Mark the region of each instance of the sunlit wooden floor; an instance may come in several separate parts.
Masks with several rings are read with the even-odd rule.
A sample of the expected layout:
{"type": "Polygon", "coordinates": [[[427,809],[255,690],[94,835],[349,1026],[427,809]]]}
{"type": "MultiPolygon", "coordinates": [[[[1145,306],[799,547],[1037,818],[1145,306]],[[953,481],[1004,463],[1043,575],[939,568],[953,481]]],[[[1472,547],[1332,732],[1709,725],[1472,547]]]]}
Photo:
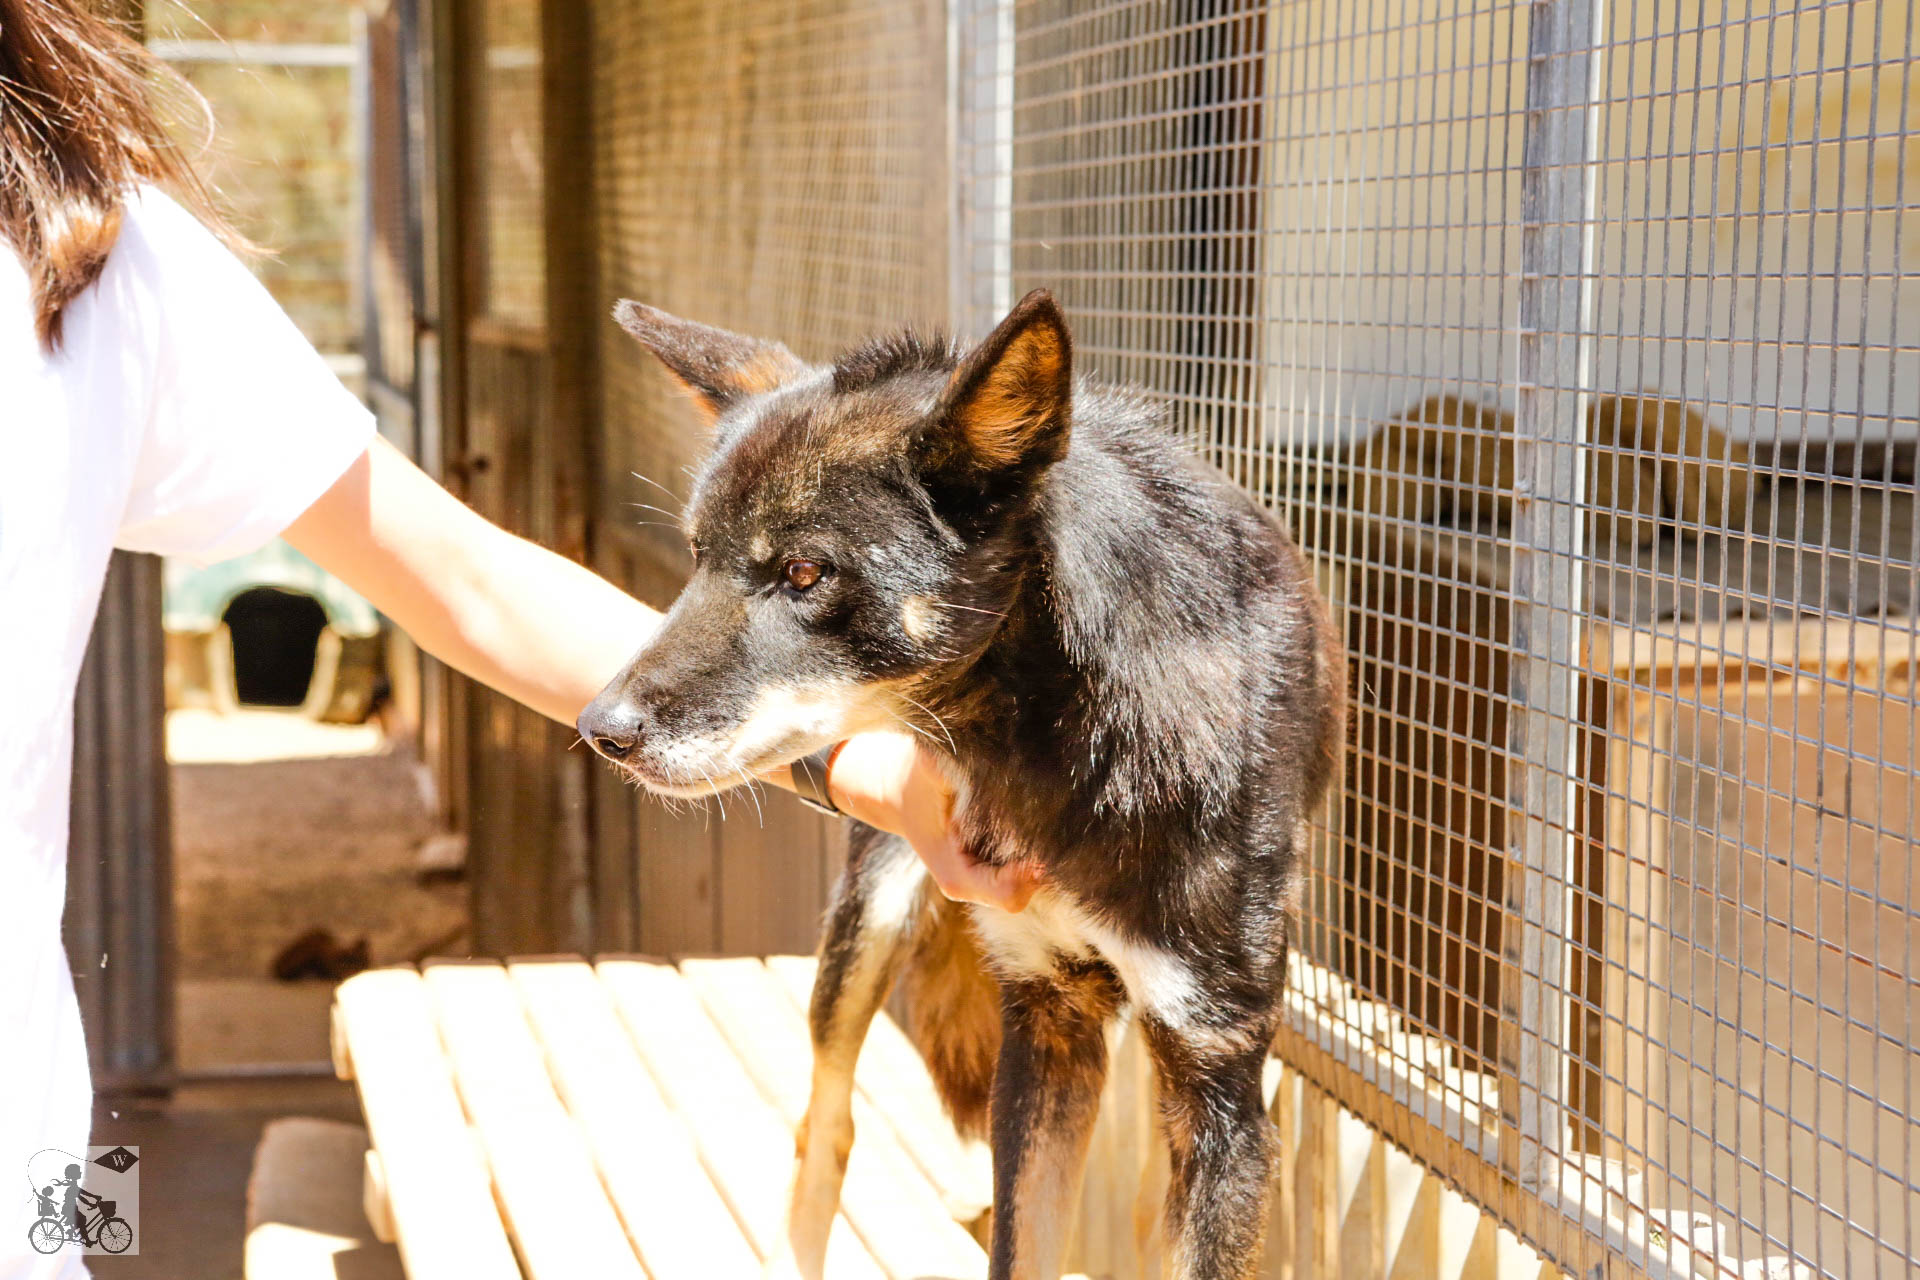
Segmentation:
{"type": "MultiPolygon", "coordinates": [[[[764,960],[530,959],[505,963],[445,963],[364,973],[340,987],[334,1021],[335,1065],[356,1084],[371,1135],[366,1205],[377,1232],[397,1242],[410,1277],[606,1277],[758,1277],[780,1230],[794,1155],[794,1131],[806,1106],[812,1057],[804,1013],[815,970],[812,958],[776,957],[764,960]]],[[[853,1280],[984,1277],[985,1257],[973,1234],[991,1198],[985,1150],[955,1137],[914,1048],[883,1014],[869,1038],[857,1071],[856,1140],[829,1252],[828,1275],[853,1280]]]]}

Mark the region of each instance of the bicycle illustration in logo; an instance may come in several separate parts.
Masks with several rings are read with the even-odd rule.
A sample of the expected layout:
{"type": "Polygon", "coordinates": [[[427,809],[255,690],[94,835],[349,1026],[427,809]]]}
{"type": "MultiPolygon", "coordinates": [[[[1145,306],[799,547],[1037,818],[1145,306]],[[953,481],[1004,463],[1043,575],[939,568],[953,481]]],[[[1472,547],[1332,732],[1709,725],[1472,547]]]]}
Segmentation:
{"type": "Polygon", "coordinates": [[[133,1243],[133,1229],[117,1212],[117,1202],[88,1191],[81,1185],[83,1170],[79,1164],[68,1164],[62,1176],[37,1190],[38,1216],[28,1227],[28,1241],[39,1254],[53,1254],[70,1243],[115,1254],[124,1253],[133,1243]]]}

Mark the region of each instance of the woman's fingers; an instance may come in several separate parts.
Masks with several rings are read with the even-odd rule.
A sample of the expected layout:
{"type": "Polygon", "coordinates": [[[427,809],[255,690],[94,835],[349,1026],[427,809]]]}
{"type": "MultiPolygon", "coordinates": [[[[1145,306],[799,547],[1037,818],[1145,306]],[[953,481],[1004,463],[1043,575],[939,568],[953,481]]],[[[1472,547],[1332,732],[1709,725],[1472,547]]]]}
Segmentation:
{"type": "Polygon", "coordinates": [[[909,736],[890,732],[874,732],[851,738],[836,755],[827,784],[836,805],[852,817],[907,839],[928,868],[937,886],[949,899],[976,902],[1015,912],[1025,909],[1041,881],[1039,867],[1025,863],[997,867],[978,861],[962,845],[952,823],[953,789],[945,772],[909,736]]]}
{"type": "Polygon", "coordinates": [[[1018,913],[1026,908],[1042,881],[1038,870],[1026,865],[997,867],[970,861],[952,885],[939,885],[944,895],[953,900],[976,902],[1012,913],[1018,913]]]}
{"type": "Polygon", "coordinates": [[[931,848],[914,847],[928,867],[938,888],[949,900],[975,902],[1017,913],[1027,906],[1042,879],[1039,868],[1030,862],[996,866],[977,860],[950,834],[931,848]]]}

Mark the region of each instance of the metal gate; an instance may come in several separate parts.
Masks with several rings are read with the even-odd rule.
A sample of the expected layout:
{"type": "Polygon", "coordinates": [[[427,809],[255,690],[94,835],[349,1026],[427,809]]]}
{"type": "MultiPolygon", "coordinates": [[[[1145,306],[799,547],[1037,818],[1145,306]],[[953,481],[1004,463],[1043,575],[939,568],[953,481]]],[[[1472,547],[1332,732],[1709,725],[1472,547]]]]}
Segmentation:
{"type": "Polygon", "coordinates": [[[1159,391],[1177,431],[1292,521],[1346,620],[1357,684],[1349,778],[1325,825],[1305,899],[1287,1058],[1574,1274],[1908,1275],[1916,1268],[1916,937],[1913,448],[1920,412],[1920,201],[1907,172],[1920,158],[1909,6],[1565,0],[1519,5],[1423,0],[1203,1],[1094,5],[963,4],[956,25],[961,323],[975,333],[1028,286],[1059,291],[1092,367],[1159,391]]]}

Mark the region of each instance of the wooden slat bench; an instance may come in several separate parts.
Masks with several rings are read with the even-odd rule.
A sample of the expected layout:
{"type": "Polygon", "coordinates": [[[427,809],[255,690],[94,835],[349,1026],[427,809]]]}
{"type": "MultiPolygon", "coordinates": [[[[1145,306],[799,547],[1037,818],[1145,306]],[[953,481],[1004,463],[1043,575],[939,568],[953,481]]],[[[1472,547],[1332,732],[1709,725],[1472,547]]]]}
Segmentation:
{"type": "MultiPolygon", "coordinates": [[[[336,1068],[356,1084],[368,1124],[367,1213],[379,1238],[396,1243],[411,1280],[578,1277],[678,1279],[755,1277],[776,1246],[811,1069],[805,1009],[814,974],[809,957],[765,960],[531,959],[497,963],[438,963],[363,973],[340,986],[333,1015],[336,1068]]],[[[828,1275],[858,1280],[984,1277],[985,1256],[973,1233],[990,1202],[990,1176],[985,1150],[959,1140],[945,1119],[922,1062],[897,1026],[881,1015],[857,1067],[856,1141],[828,1254],[828,1275]]]]}
{"type": "MultiPolygon", "coordinates": [[[[757,1277],[776,1243],[812,1061],[804,1013],[815,975],[812,958],[531,960],[452,963],[365,972],[339,987],[333,1016],[336,1068],[356,1083],[368,1125],[364,1206],[376,1237],[395,1244],[410,1280],[757,1277]]],[[[1262,1277],[1335,1274],[1358,1280],[1564,1280],[1564,1274],[1298,1072],[1273,1060],[1265,1084],[1281,1142],[1262,1277]]],[[[856,1068],[856,1138],[827,1263],[833,1280],[925,1280],[985,1276],[980,1245],[992,1180],[985,1150],[955,1137],[916,1050],[884,1014],[875,1023],[856,1068]]],[[[1158,1210],[1167,1172],[1164,1148],[1154,1135],[1151,1075],[1137,1031],[1118,1028],[1068,1259],[1069,1280],[1157,1280],[1165,1263],[1158,1210]]],[[[306,1275],[340,1251],[332,1236],[314,1235],[289,1253],[260,1256],[260,1280],[306,1275]]],[[[1392,1032],[1397,1014],[1383,1006],[1345,1018],[1392,1032]]],[[[280,1216],[305,1224],[320,1221],[310,1193],[280,1216]]],[[[1302,975],[1295,990],[1331,990],[1331,975],[1302,975]]],[[[1648,1275],[1694,1274],[1677,1261],[1648,1275]]]]}

